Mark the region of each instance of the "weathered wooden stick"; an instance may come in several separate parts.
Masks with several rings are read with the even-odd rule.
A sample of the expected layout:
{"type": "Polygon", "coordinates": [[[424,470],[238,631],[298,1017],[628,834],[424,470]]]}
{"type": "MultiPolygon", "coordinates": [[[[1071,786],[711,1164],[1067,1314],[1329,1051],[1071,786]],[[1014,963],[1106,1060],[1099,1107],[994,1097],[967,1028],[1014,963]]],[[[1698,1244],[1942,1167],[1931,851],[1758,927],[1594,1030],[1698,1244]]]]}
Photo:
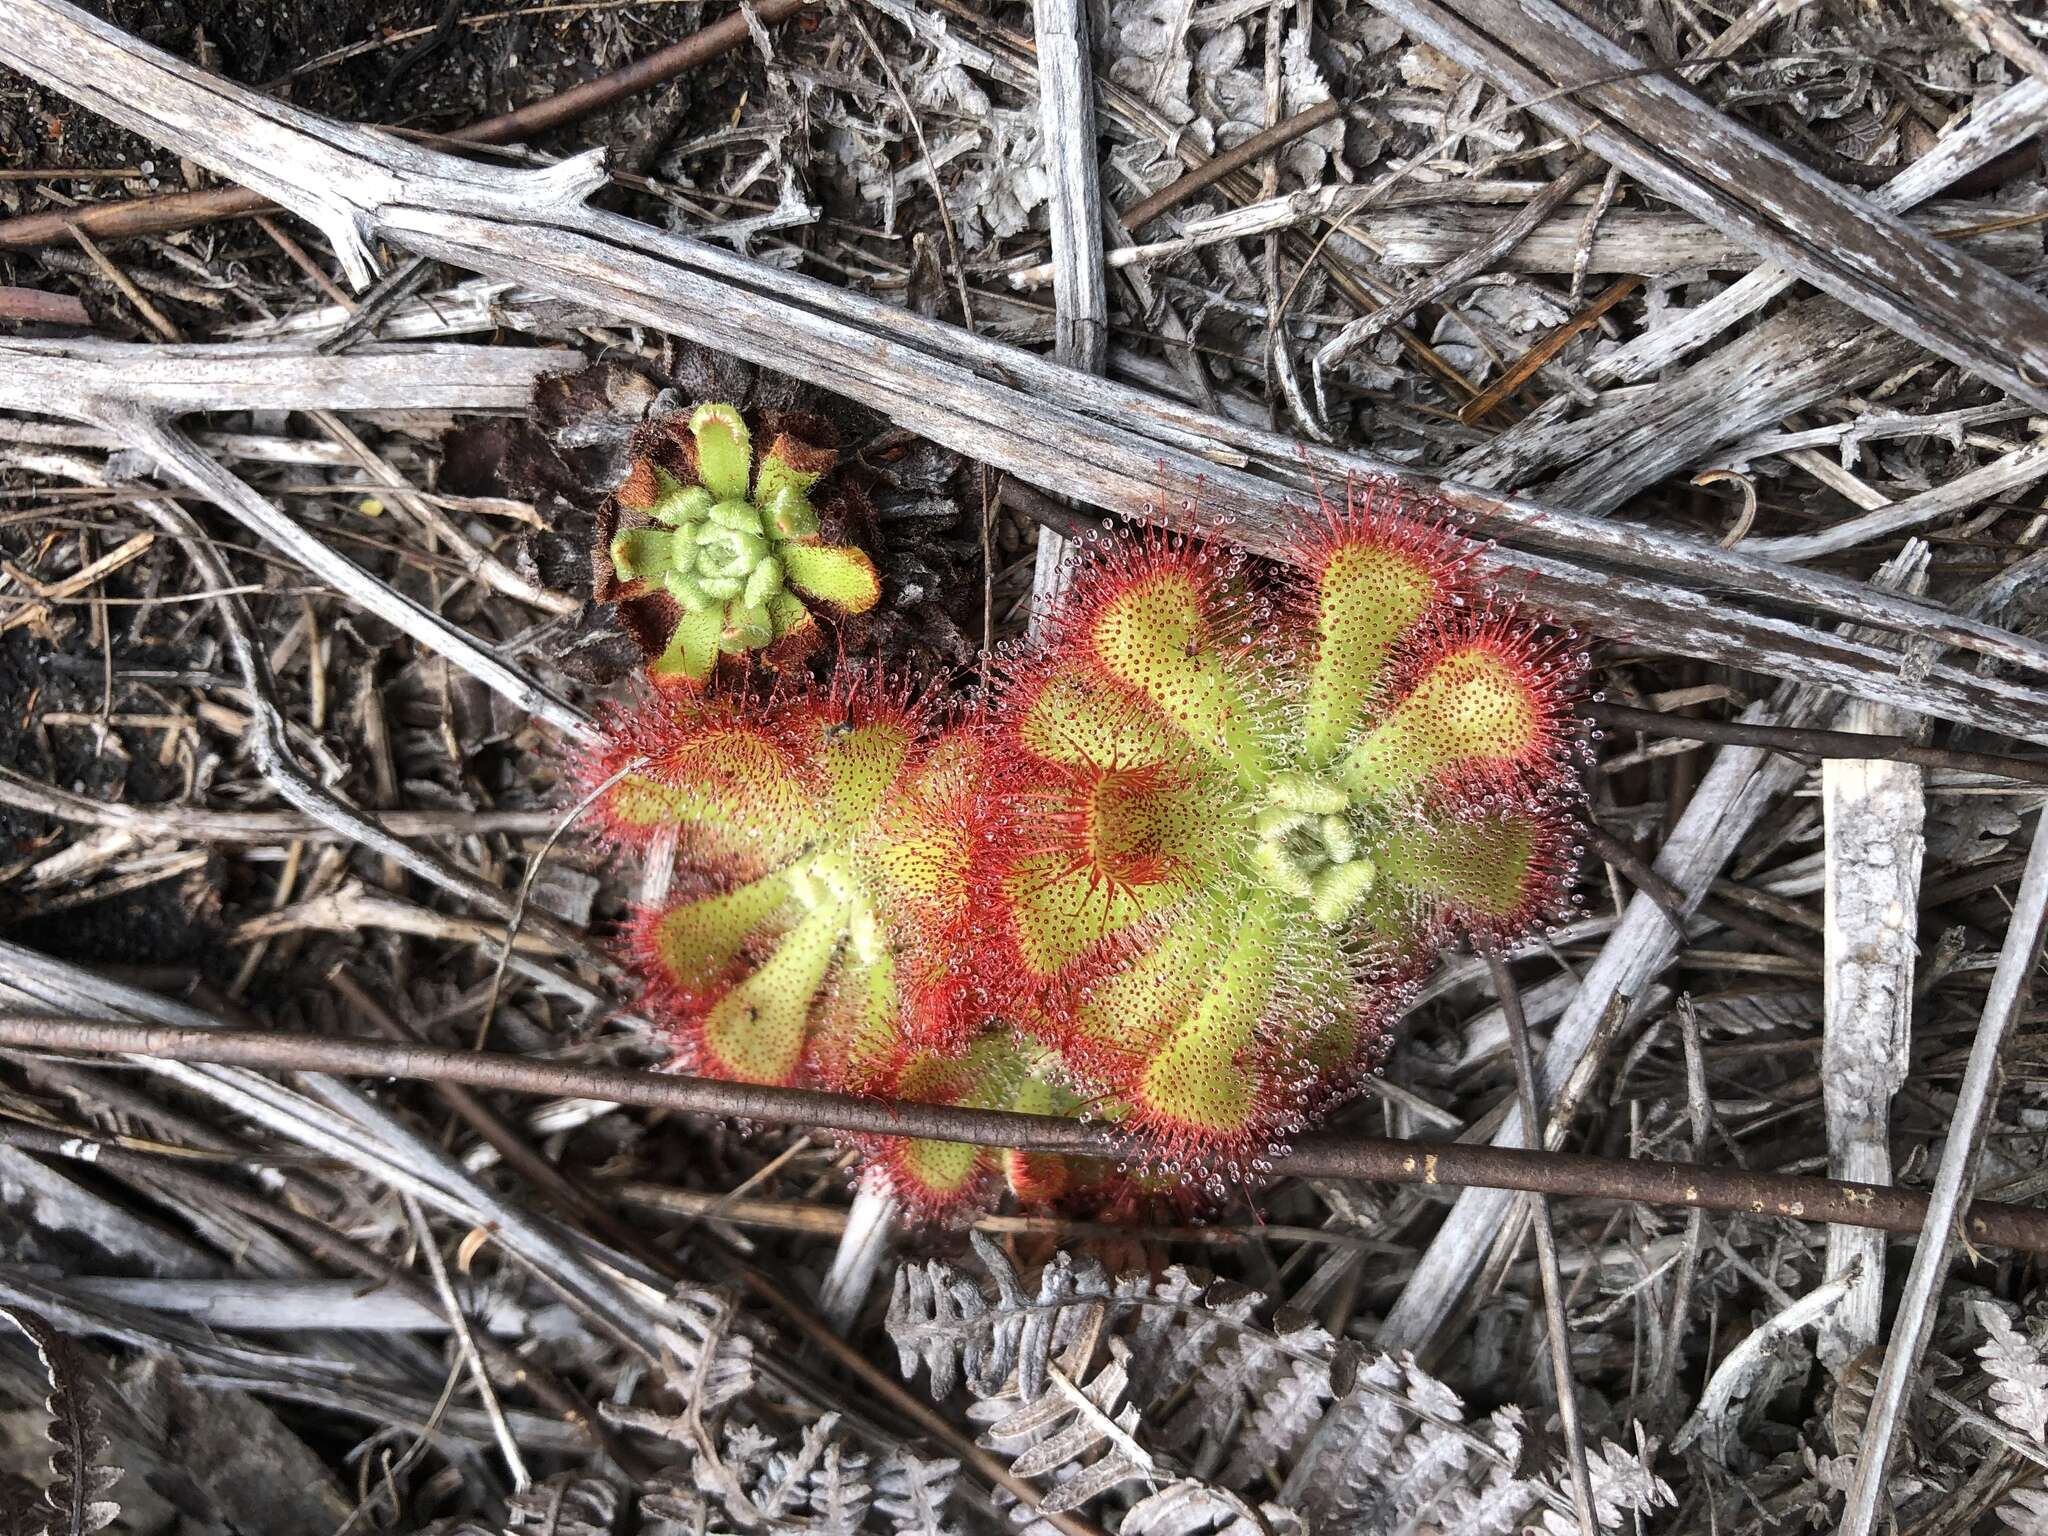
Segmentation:
{"type": "MultiPolygon", "coordinates": [[[[1079,0],[1041,0],[1032,7],[1040,80],[1040,127],[1053,189],[1048,208],[1056,323],[1054,357],[1077,371],[1099,374],[1104,370],[1109,340],[1109,311],[1104,260],[1093,82],[1085,9],[1079,0]]],[[[1076,553],[1062,535],[1041,526],[1035,557],[1031,627],[1038,633],[1052,601],[1069,588],[1076,553]]]]}
{"type": "MultiPolygon", "coordinates": [[[[1893,1180],[1888,1112],[1909,1068],[1926,802],[1922,769],[1910,763],[1829,759],[1820,769],[1824,825],[1824,1008],[1821,1086],[1831,1177],[1882,1184],[1893,1180]]],[[[1880,1336],[1885,1286],[1885,1244],[1864,1232],[1837,1224],[1829,1227],[1823,1273],[1842,1274],[1859,1265],[1842,1302],[1819,1327],[1818,1357],[1833,1370],[1875,1344],[1880,1336]]],[[[1908,733],[1917,722],[1900,712],[1855,700],[1840,712],[1836,728],[1847,732],[1908,733]]],[[[1917,539],[1893,564],[1903,578],[1924,583],[1928,548],[1917,539]]]]}
{"type": "Polygon", "coordinates": [[[1549,125],[1716,228],[1720,228],[1848,306],[2038,407],[2048,408],[2048,303],[2015,281],[1811,170],[1665,74],[1644,72],[1644,61],[1550,0],[1374,0],[1418,37],[1507,91],[1549,125]]]}
{"type": "MultiPolygon", "coordinates": [[[[1361,472],[1425,493],[1435,484],[1368,456],[1311,449],[1295,440],[1230,423],[874,301],[580,206],[599,173],[585,156],[537,173],[473,165],[265,101],[135,42],[60,0],[21,0],[0,13],[0,58],[232,175],[245,173],[325,228],[358,282],[368,278],[366,234],[378,232],[419,252],[591,302],[616,315],[699,340],[766,366],[798,370],[889,414],[902,425],[1034,482],[1134,517],[1159,520],[1285,558],[1299,518],[1253,466],[1290,488],[1361,472]],[[1188,506],[1163,500],[1160,486],[1202,493],[1188,506]]],[[[1898,679],[1885,653],[1792,620],[1745,614],[1695,593],[1508,550],[1497,554],[1500,584],[1588,627],[1675,652],[1822,682],[1874,700],[2029,737],[2048,733],[2048,694],[1941,663],[1915,682],[1898,679]]],[[[1827,611],[2043,666],[2048,650],[2007,632],[1826,578],[1554,508],[1449,486],[1446,495],[1491,520],[1489,530],[1586,556],[1676,572],[1808,612],[1827,611]]]]}
{"type": "Polygon", "coordinates": [[[408,409],[504,412],[523,410],[539,377],[581,365],[580,355],[565,350],[455,345],[365,346],[329,357],[292,342],[244,342],[235,344],[145,345],[90,339],[68,340],[0,338],[0,408],[45,415],[95,416],[106,401],[167,416],[199,411],[332,409],[350,411],[408,409]]]}
{"type": "MultiPolygon", "coordinates": [[[[1933,148],[1868,196],[1873,205],[1896,212],[1908,209],[2034,136],[2048,107],[2048,83],[2029,79],[1974,109],[1967,121],[1948,130],[1933,148]]],[[[1798,279],[1777,264],[1768,262],[1704,303],[1677,314],[1613,352],[1594,358],[1585,371],[1590,383],[1631,382],[1651,376],[1790,288],[1798,279]]]]}
{"type": "MultiPolygon", "coordinates": [[[[647,90],[734,49],[751,37],[751,24],[773,25],[799,11],[810,0],[755,0],[691,34],[608,73],[503,114],[453,129],[445,137],[464,142],[498,146],[530,138],[610,107],[625,97],[647,90]]],[[[0,248],[24,249],[68,239],[74,226],[90,236],[113,238],[170,232],[220,220],[261,213],[270,203],[259,193],[238,186],[177,193],[131,201],[106,201],[85,207],[0,221],[0,248]]]]}
{"type": "Polygon", "coordinates": [[[1911,1387],[1934,1331],[1938,1301],[1949,1274],[1951,1255],[1959,1239],[1968,1234],[1975,1187],[2003,1072],[2001,1061],[2041,954],[2044,929],[2048,929],[2048,836],[2037,818],[2028,858],[1967,1062],[1930,1194],[1921,1235],[1893,1321],[1839,1529],[1846,1536],[1870,1536],[1886,1501],[1887,1474],[1911,1387]]]}

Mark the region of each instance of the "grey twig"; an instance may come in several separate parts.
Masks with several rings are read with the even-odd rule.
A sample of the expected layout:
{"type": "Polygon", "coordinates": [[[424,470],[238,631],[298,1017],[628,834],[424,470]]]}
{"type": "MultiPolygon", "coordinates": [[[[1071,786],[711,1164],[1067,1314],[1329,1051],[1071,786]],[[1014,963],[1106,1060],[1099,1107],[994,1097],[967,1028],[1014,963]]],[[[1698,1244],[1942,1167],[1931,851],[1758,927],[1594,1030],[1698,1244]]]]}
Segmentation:
{"type": "MultiPolygon", "coordinates": [[[[1095,375],[1103,372],[1108,350],[1109,317],[1102,237],[1102,210],[1097,163],[1094,94],[1084,0],[1037,0],[1032,9],[1038,57],[1040,128],[1053,189],[1048,208],[1055,309],[1055,359],[1068,367],[1095,375]]],[[[1051,601],[1070,585],[1073,553],[1066,538],[1042,526],[1035,558],[1031,623],[1037,633],[1051,601]]]]}
{"type": "Polygon", "coordinates": [[[1881,1514],[1888,1470],[1911,1384],[1932,1335],[1940,1292],[1949,1270],[1949,1259],[1967,1214],[2000,1074],[1999,1062],[2041,949],[2044,927],[2048,927],[2048,837],[2038,820],[2024,873],[1959,1090],[1949,1132],[1936,1172],[1920,1240],[1900,1299],[1857,1456],[1855,1473],[1838,1530],[1845,1536],[1871,1536],[1881,1514]]]}
{"type": "MultiPolygon", "coordinates": [[[[1594,1536],[1597,1530],[1591,1485],[1571,1363],[1569,1327],[1554,1231],[1547,1199],[1539,1194],[1530,1199],[1556,1395],[1565,1439],[1574,1507],[1582,1536],[1594,1536]]],[[[1484,951],[1498,999],[1505,1016],[1513,1059],[1524,1133],[1531,1149],[1540,1149],[1540,1114],[1535,1082],[1535,1067],[1518,990],[1496,946],[1484,941],[1484,951]]]]}

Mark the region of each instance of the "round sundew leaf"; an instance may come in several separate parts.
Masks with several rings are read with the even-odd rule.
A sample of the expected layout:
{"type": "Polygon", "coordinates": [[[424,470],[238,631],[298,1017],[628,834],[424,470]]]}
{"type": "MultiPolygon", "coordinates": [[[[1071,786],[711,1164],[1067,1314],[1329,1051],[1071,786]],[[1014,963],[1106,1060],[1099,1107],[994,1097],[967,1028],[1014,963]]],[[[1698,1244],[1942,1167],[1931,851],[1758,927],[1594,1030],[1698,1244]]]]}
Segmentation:
{"type": "Polygon", "coordinates": [[[745,502],[748,498],[752,464],[750,434],[738,411],[730,404],[708,403],[697,406],[688,424],[695,443],[699,480],[717,502],[745,502]]]}
{"type": "Polygon", "coordinates": [[[886,1075],[892,1071],[900,1050],[898,1024],[902,1002],[895,959],[885,951],[864,963],[848,955],[835,971],[826,998],[817,1011],[812,1036],[812,1061],[821,1078],[838,1092],[880,1093],[886,1075]]]}
{"type": "Polygon", "coordinates": [[[890,796],[878,813],[871,855],[878,882],[890,907],[922,919],[933,929],[965,915],[975,844],[976,823],[971,789],[964,792],[944,782],[932,783],[928,769],[923,781],[890,796]]]}
{"type": "Polygon", "coordinates": [[[1036,977],[1050,977],[1088,953],[1107,938],[1122,934],[1174,896],[1149,887],[1134,891],[1102,886],[1057,856],[1042,855],[1018,861],[1008,874],[1005,894],[1020,960],[1027,972],[1036,977]]]}
{"type": "Polygon", "coordinates": [[[772,507],[780,496],[791,495],[801,500],[836,461],[837,451],[801,442],[787,434],[778,434],[761,458],[755,477],[754,500],[764,508],[772,507]]]}
{"type": "Polygon", "coordinates": [[[964,1052],[951,1057],[934,1054],[921,1061],[919,1071],[906,1073],[901,1087],[905,1095],[985,1109],[1002,1108],[1010,1102],[1027,1067],[1024,1051],[1007,1032],[992,1030],[982,1033],[964,1052]]]}
{"type": "Polygon", "coordinates": [[[963,914],[974,850],[972,824],[960,819],[945,825],[935,819],[890,818],[882,825],[871,857],[888,906],[926,924],[927,931],[939,931],[942,924],[963,914]]]}
{"type": "Polygon", "coordinates": [[[1031,834],[1037,846],[1011,863],[1002,882],[1022,962],[1037,975],[1050,975],[1223,874],[1229,862],[1231,806],[1210,778],[1141,771],[1107,774],[1070,786],[1063,801],[1049,801],[1031,834]]]}
{"type": "Polygon", "coordinates": [[[1243,1056],[1259,1044],[1260,1026],[1268,1015],[1285,948],[1279,896],[1261,889],[1253,895],[1240,917],[1228,951],[1210,973],[1207,988],[1184,1021],[1173,1027],[1147,1062],[1130,1092],[1134,1105],[1150,1121],[1195,1141],[1230,1140],[1261,1131],[1260,1116],[1267,1107],[1243,1056]]]}
{"type": "Polygon", "coordinates": [[[701,819],[701,798],[692,791],[680,790],[658,782],[642,774],[629,774],[606,791],[598,812],[614,834],[623,835],[674,825],[690,819],[701,819]]]}
{"type": "Polygon", "coordinates": [[[1026,1208],[1043,1207],[1058,1203],[1069,1195],[1080,1181],[1076,1177],[1076,1159],[1060,1153],[1007,1148],[1000,1152],[1005,1183],[1016,1200],[1026,1208]]]}
{"type": "Polygon", "coordinates": [[[612,834],[633,842],[659,827],[689,828],[701,853],[706,840],[747,868],[779,865],[821,833],[812,792],[788,746],[757,724],[735,722],[693,700],[674,707],[654,705],[631,728],[630,742],[646,756],[646,766],[606,788],[596,803],[596,813],[612,834]]]}
{"type": "Polygon", "coordinates": [[[699,1029],[700,1072],[737,1081],[782,1085],[794,1083],[807,1043],[812,1005],[843,936],[844,910],[828,905],[810,911],[784,936],[767,961],[724,994],[707,1012],[699,1029]]]}
{"type": "Polygon", "coordinates": [[[1338,933],[1290,926],[1286,936],[1286,952],[1278,973],[1285,979],[1287,1021],[1276,1021],[1278,1032],[1290,1038],[1275,1043],[1283,1049],[1298,1050],[1305,1067],[1319,1078],[1345,1070],[1379,1029],[1378,1022],[1361,1011],[1359,990],[1338,933]]]}
{"type": "Polygon", "coordinates": [[[1053,763],[1107,767],[1141,767],[1181,760],[1186,754],[1184,742],[1169,729],[1149,705],[1129,695],[1113,693],[1073,667],[1055,671],[1030,687],[1028,702],[1015,719],[1014,728],[1019,743],[1029,751],[1053,763]]]}
{"type": "MultiPolygon", "coordinates": [[[[940,1105],[996,1109],[1009,1102],[1025,1066],[1014,1044],[1003,1034],[992,1032],[983,1035],[963,1053],[949,1056],[926,1051],[910,1051],[901,1056],[892,1077],[873,1089],[882,1096],[940,1105]]],[[[980,1197],[998,1161],[994,1150],[945,1140],[882,1137],[866,1139],[872,1160],[884,1171],[896,1193],[926,1215],[937,1215],[980,1197]]]]}
{"type": "Polygon", "coordinates": [[[700,686],[709,681],[720,653],[719,642],[726,622],[721,607],[712,604],[700,612],[684,612],[671,636],[667,648],[650,666],[649,674],[657,683],[678,682],[700,686]]]}
{"type": "Polygon", "coordinates": [[[1489,927],[1514,920],[1527,911],[1554,882],[1547,863],[1554,839],[1549,823],[1536,816],[1494,815],[1470,820],[1402,822],[1374,841],[1373,853],[1382,881],[1424,903],[1445,906],[1462,926],[1489,927]]]}
{"type": "Polygon", "coordinates": [[[1315,766],[1332,762],[1355,731],[1375,693],[1391,650],[1425,615],[1437,589],[1436,570],[1418,554],[1366,531],[1334,541],[1314,587],[1316,641],[1304,709],[1303,738],[1307,761],[1315,766]]]}
{"type": "MultiPolygon", "coordinates": [[[[1006,1181],[1014,1196],[1026,1206],[1047,1206],[1064,1198],[1079,1185],[1101,1175],[1100,1164],[1062,1154],[1009,1148],[1002,1151],[1001,1161],[1006,1181]]],[[[1039,1071],[1028,1071],[1021,1077],[1005,1107],[1017,1112],[1051,1117],[1072,1118],[1083,1108],[1083,1100],[1039,1071]]]]}
{"type": "Polygon", "coordinates": [[[790,542],[778,546],[787,584],[805,596],[853,615],[872,609],[880,596],[879,578],[872,560],[861,550],[850,547],[790,542]]]}
{"type": "Polygon", "coordinates": [[[789,880],[779,872],[730,890],[679,902],[662,912],[646,929],[642,949],[668,986],[685,995],[705,992],[720,983],[747,947],[779,914],[791,895],[789,880]]]}
{"type": "Polygon", "coordinates": [[[1221,867],[1222,851],[1208,848],[1206,834],[1213,829],[1214,797],[1203,794],[1199,780],[1178,780],[1176,776],[1150,772],[1105,775],[1095,783],[1085,802],[1085,819],[1077,829],[1085,839],[1083,854],[1089,867],[1117,883],[1155,883],[1180,868],[1206,873],[1221,867]]]}
{"type": "Polygon", "coordinates": [[[677,533],[667,529],[651,527],[626,529],[615,535],[610,546],[610,555],[616,575],[621,582],[641,581],[657,583],[678,566],[677,533]]]}
{"type": "Polygon", "coordinates": [[[944,1205],[967,1196],[987,1166],[988,1150],[974,1144],[918,1138],[902,1138],[893,1158],[895,1176],[900,1181],[908,1181],[914,1188],[902,1191],[929,1205],[944,1205]]]}
{"type": "Polygon", "coordinates": [[[1113,678],[1149,699],[1170,723],[1201,748],[1227,765],[1241,783],[1256,786],[1269,771],[1268,752],[1240,679],[1227,669],[1207,613],[1207,586],[1193,571],[1169,565],[1152,569],[1101,604],[1088,628],[1089,642],[1099,664],[1113,678]]]}
{"type": "Polygon", "coordinates": [[[827,826],[842,829],[864,827],[870,822],[899,778],[914,741],[915,729],[908,719],[887,717],[849,725],[836,723],[824,724],[819,763],[824,779],[822,818],[827,826]]]}
{"type": "Polygon", "coordinates": [[[1545,718],[1527,683],[1505,659],[1482,644],[1454,647],[1427,669],[1413,689],[1396,704],[1387,718],[1367,734],[1342,765],[1339,778],[1354,795],[1396,797],[1473,764],[1512,762],[1539,743],[1545,718]]]}
{"type": "Polygon", "coordinates": [[[1192,1011],[1219,957],[1230,947],[1231,914],[1223,902],[1202,902],[1139,942],[1113,971],[1093,981],[1073,1006],[1070,1022],[1074,1033],[1067,1043],[1076,1058],[1073,1065],[1084,1070],[1097,1054],[1142,1054],[1192,1011]]]}

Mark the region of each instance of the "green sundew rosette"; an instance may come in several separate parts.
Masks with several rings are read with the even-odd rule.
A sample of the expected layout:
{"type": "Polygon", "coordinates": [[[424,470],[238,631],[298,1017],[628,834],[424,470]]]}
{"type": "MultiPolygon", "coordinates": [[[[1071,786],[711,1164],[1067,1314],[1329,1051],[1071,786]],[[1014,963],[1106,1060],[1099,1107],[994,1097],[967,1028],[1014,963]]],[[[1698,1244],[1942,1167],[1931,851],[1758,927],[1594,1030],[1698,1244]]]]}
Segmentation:
{"type": "Polygon", "coordinates": [[[1078,1076],[1120,1093],[1166,1152],[1238,1154],[1286,1127],[1372,1055],[1385,999],[1456,929],[1508,928],[1532,918],[1556,840],[1543,813],[1437,803],[1430,791],[1472,766],[1512,760],[1538,737],[1546,705],[1509,656],[1473,643],[1452,642],[1391,699],[1389,668],[1430,622],[1442,590],[1442,557],[1411,534],[1383,538],[1362,526],[1334,534],[1303,611],[1313,643],[1294,653],[1257,643],[1262,611],[1199,560],[1141,555],[1133,572],[1105,564],[1075,593],[1075,620],[1062,637],[1086,656],[1034,685],[1014,722],[1019,745],[1058,764],[1094,766],[1074,845],[1036,851],[1016,863],[1007,895],[1024,964],[1056,970],[1117,945],[1114,969],[1089,975],[1050,1036],[1078,1076]],[[1114,839],[1124,864],[1163,872],[1146,882],[1119,883],[1103,845],[1124,827],[1143,833],[1114,839]]]}
{"type": "Polygon", "coordinates": [[[710,680],[721,658],[768,651],[769,659],[808,652],[816,638],[812,604],[843,615],[867,612],[880,598],[879,580],[871,558],[858,548],[823,543],[812,491],[831,464],[832,454],[779,435],[755,464],[750,431],[735,406],[706,402],[692,412],[687,425],[695,446],[696,484],[687,484],[659,466],[651,466],[652,492],[645,525],[621,530],[610,540],[609,555],[618,580],[641,592],[663,591],[674,603],[678,619],[648,671],[656,682],[701,686],[710,680]]]}

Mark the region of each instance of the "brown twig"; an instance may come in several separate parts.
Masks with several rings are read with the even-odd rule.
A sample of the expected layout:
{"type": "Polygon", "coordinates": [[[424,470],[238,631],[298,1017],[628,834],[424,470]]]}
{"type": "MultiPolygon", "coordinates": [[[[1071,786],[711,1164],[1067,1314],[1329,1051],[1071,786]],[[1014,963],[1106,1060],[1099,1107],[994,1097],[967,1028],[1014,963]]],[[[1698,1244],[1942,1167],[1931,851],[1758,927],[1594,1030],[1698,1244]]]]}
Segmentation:
{"type": "Polygon", "coordinates": [[[2001,754],[1923,746],[1907,737],[1723,722],[1605,703],[1584,705],[1580,713],[1597,725],[1674,739],[1761,747],[1794,756],[1902,762],[1932,768],[1985,773],[2029,783],[2048,785],[2048,760],[2001,754]]]}
{"type": "MultiPolygon", "coordinates": [[[[469,143],[499,145],[533,137],[592,114],[729,52],[747,40],[750,25],[742,7],[707,27],[609,73],[504,114],[452,130],[446,137],[469,143]]],[[[239,186],[24,216],[0,222],[0,249],[27,249],[71,238],[73,229],[106,239],[164,233],[274,209],[275,205],[261,195],[239,186]]],[[[756,0],[751,9],[764,25],[778,23],[801,10],[809,0],[756,0]]]]}
{"type": "Polygon", "coordinates": [[[104,253],[83,228],[75,222],[69,225],[68,233],[89,259],[156,331],[167,341],[174,343],[182,342],[184,338],[178,327],[148,298],[128,275],[104,253]]]}
{"type": "Polygon", "coordinates": [[[1469,426],[1480,421],[1515,393],[1574,339],[1641,286],[1640,277],[1620,278],[1578,312],[1521,355],[1499,378],[1457,412],[1460,422],[1469,426]]]}
{"type": "MultiPolygon", "coordinates": [[[[45,1015],[0,1016],[0,1047],[131,1055],[276,1070],[457,1082],[484,1089],[596,1100],[818,1129],[920,1137],[1114,1159],[1132,1151],[1113,1126],[1031,1115],[726,1082],[650,1071],[580,1066],[501,1054],[250,1030],[183,1028],[45,1015]]],[[[1451,1143],[1430,1143],[1329,1133],[1304,1137],[1271,1163],[1275,1174],[1409,1184],[1479,1187],[1749,1213],[1907,1233],[1920,1231],[1927,1197],[1896,1187],[1650,1161],[1451,1143]]],[[[2048,1254],[2048,1212],[1978,1201],[1968,1211],[1968,1236],[1980,1244],[2048,1254]]]]}
{"type": "MultiPolygon", "coordinates": [[[[1581,816],[1580,827],[1599,858],[1611,865],[1661,909],[1683,941],[1687,941],[1685,896],[1633,850],[1589,816],[1581,816]]],[[[1704,896],[1694,906],[1699,915],[1767,946],[1776,952],[1819,969],[1825,963],[1822,953],[1793,939],[1782,930],[1727,902],[1704,896]]]]}
{"type": "Polygon", "coordinates": [[[1621,875],[1658,906],[1682,941],[1686,938],[1685,922],[1686,914],[1684,893],[1661,875],[1625,842],[1610,832],[1589,815],[1581,816],[1580,825],[1596,856],[1619,871],[1621,875]]]}
{"type": "MultiPolygon", "coordinates": [[[[1412,1251],[1404,1245],[1337,1228],[1301,1226],[1253,1219],[1234,1225],[1167,1226],[1105,1222],[1058,1216],[1003,1215],[990,1213],[974,1217],[971,1227],[994,1235],[1043,1237],[1062,1244],[1097,1238],[1180,1244],[1212,1248],[1232,1248],[1272,1242],[1342,1249],[1355,1253],[1397,1255],[1412,1251]]],[[[732,1226],[837,1238],[848,1228],[848,1208],[805,1200],[754,1198],[679,1187],[652,1181],[624,1180],[603,1185],[604,1196],[620,1204],[687,1220],[709,1220],[732,1226]]]]}
{"type": "Polygon", "coordinates": [[[1243,141],[1235,147],[1216,156],[1137,203],[1120,216],[1126,228],[1135,234],[1142,226],[1220,180],[1340,116],[1341,105],[1333,99],[1316,104],[1243,141]]]}
{"type": "Polygon", "coordinates": [[[91,326],[91,317],[82,302],[74,295],[24,287],[0,286],[0,322],[47,324],[86,328],[91,326]]]}
{"type": "Polygon", "coordinates": [[[331,302],[348,312],[353,312],[357,304],[280,225],[266,213],[254,214],[255,222],[292,262],[316,284],[331,302]]]}

